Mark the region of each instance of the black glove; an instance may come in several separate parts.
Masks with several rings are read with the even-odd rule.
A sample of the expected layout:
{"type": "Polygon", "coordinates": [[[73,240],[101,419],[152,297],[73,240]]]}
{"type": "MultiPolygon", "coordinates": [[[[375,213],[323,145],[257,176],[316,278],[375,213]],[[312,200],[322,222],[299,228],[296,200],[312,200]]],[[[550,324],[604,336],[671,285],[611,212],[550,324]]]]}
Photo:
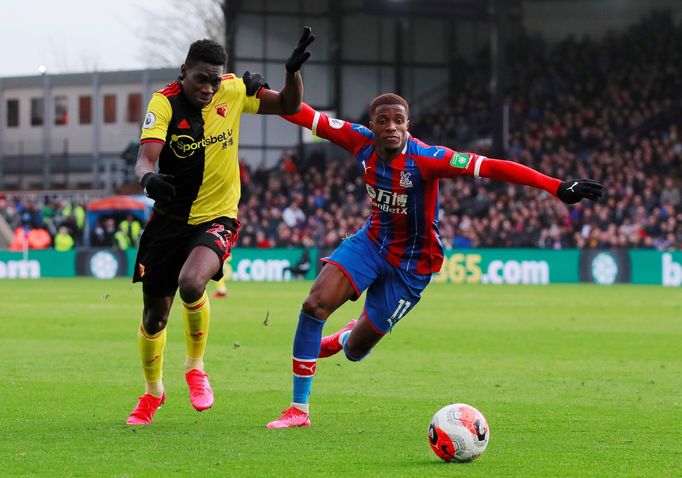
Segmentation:
{"type": "Polygon", "coordinates": [[[175,195],[175,188],[172,182],[175,176],[151,172],[147,172],[141,179],[140,183],[144,189],[145,195],[157,201],[166,201],[175,195]]]}
{"type": "Polygon", "coordinates": [[[286,70],[291,73],[299,71],[302,65],[311,55],[306,49],[314,40],[315,36],[311,34],[311,28],[306,25],[303,29],[303,33],[297,46],[289,58],[286,63],[286,70]]]}
{"type": "Polygon", "coordinates": [[[559,199],[568,204],[574,204],[585,198],[596,201],[604,195],[604,186],[600,183],[591,179],[576,179],[574,180],[567,180],[560,183],[557,193],[559,199]]]}
{"type": "Polygon", "coordinates": [[[245,71],[242,77],[243,81],[246,86],[246,92],[247,96],[252,96],[258,93],[262,87],[270,89],[269,85],[266,81],[260,74],[256,73],[250,73],[249,71],[245,71]]]}

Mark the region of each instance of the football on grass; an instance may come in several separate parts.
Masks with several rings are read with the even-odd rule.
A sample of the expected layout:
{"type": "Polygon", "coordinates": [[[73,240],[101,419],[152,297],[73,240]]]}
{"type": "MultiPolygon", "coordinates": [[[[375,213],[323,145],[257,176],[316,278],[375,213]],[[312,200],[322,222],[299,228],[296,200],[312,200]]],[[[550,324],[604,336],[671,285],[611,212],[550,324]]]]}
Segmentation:
{"type": "Polygon", "coordinates": [[[428,431],[429,444],[436,455],[447,462],[467,462],[477,459],[485,450],[489,441],[489,428],[486,420],[482,413],[472,406],[461,403],[446,405],[436,412],[431,421],[428,431]]]}

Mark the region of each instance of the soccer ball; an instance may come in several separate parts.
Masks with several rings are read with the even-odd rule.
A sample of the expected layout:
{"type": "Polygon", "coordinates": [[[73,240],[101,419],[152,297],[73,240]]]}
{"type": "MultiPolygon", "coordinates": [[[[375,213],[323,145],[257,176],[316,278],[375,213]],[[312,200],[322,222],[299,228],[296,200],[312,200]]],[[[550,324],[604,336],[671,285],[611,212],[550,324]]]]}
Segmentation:
{"type": "Polygon", "coordinates": [[[467,462],[475,460],[485,451],[489,441],[489,428],[485,417],[475,408],[462,402],[445,406],[436,412],[431,421],[428,431],[429,444],[436,455],[447,462],[467,462]]]}

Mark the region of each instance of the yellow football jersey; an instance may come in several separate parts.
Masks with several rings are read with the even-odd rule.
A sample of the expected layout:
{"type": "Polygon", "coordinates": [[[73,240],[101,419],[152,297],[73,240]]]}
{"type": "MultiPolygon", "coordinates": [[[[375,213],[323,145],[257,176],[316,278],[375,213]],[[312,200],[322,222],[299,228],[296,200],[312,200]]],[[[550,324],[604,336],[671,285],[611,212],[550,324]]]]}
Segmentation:
{"type": "Polygon", "coordinates": [[[241,192],[238,159],[238,143],[241,112],[256,114],[261,101],[255,96],[247,96],[243,80],[231,73],[222,76],[221,86],[209,105],[202,108],[193,105],[184,95],[181,82],[177,81],[154,93],[148,107],[142,129],[140,143],[155,141],[164,144],[159,159],[159,172],[172,175],[176,193],[170,200],[157,202],[154,207],[162,214],[185,221],[189,224],[198,224],[222,216],[237,218],[239,201],[241,192]]]}

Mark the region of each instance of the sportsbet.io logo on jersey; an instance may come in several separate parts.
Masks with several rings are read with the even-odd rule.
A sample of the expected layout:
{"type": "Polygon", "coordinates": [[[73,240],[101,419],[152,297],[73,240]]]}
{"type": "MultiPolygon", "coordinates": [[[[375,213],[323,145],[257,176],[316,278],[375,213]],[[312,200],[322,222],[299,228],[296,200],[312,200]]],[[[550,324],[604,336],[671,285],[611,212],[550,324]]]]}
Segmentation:
{"type": "Polygon", "coordinates": [[[169,145],[175,156],[179,158],[187,158],[192,156],[198,149],[207,147],[207,146],[218,143],[223,143],[223,149],[231,146],[233,142],[232,138],[228,138],[228,133],[223,132],[217,136],[213,136],[197,141],[192,137],[187,135],[172,135],[169,145]]]}
{"type": "Polygon", "coordinates": [[[384,212],[403,214],[407,215],[407,204],[408,194],[400,194],[379,188],[375,190],[372,186],[366,184],[367,191],[373,205],[384,212]]]}

